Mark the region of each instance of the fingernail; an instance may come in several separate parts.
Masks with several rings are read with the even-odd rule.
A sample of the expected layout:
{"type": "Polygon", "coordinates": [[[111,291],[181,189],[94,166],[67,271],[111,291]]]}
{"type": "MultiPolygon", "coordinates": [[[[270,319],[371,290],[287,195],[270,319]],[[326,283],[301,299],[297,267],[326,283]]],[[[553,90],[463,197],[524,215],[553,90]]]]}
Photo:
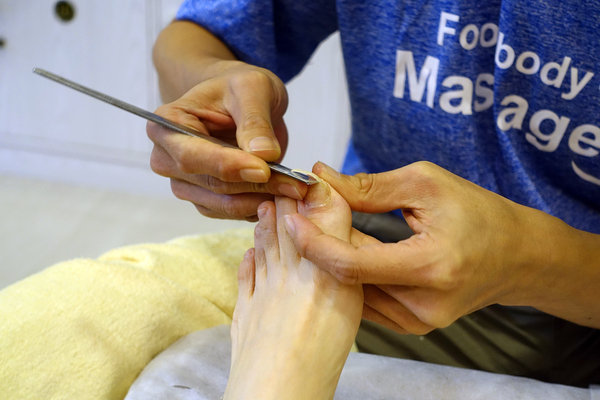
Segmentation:
{"type": "Polygon", "coordinates": [[[251,168],[245,169],[240,170],[240,176],[244,181],[248,182],[259,183],[263,183],[268,181],[268,177],[264,170],[256,168],[251,168]]]}
{"type": "Polygon", "coordinates": [[[293,218],[290,216],[292,215],[284,215],[284,221],[286,228],[287,232],[291,234],[294,234],[296,230],[296,227],[293,218]]]}
{"type": "Polygon", "coordinates": [[[311,208],[315,208],[327,206],[330,202],[331,194],[330,188],[328,184],[324,182],[320,182],[310,186],[307,194],[304,200],[306,207],[311,208]]]}
{"type": "Polygon", "coordinates": [[[261,137],[256,137],[252,139],[249,143],[249,149],[251,152],[270,151],[277,150],[278,146],[272,138],[263,136],[261,137]]]}
{"type": "Polygon", "coordinates": [[[298,200],[302,200],[302,197],[296,186],[286,183],[282,183],[284,184],[280,184],[277,188],[280,193],[281,194],[288,197],[298,200]]]}

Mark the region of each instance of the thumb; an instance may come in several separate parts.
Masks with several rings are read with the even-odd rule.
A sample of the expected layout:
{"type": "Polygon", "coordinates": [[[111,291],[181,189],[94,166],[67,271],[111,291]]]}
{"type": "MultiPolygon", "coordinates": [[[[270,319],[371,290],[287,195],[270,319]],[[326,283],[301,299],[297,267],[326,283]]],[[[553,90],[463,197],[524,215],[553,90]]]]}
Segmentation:
{"type": "Polygon", "coordinates": [[[331,274],[342,283],[350,285],[360,283],[418,285],[430,278],[420,267],[429,261],[428,241],[410,239],[397,243],[381,243],[374,239],[358,247],[332,236],[326,234],[307,218],[300,214],[289,214],[284,217],[286,229],[300,255],[331,274]]]}
{"type": "Polygon", "coordinates": [[[233,118],[236,125],[236,137],[239,147],[267,161],[277,161],[281,155],[281,147],[275,132],[274,126],[281,130],[282,116],[287,106],[287,99],[286,94],[274,93],[274,89],[269,77],[261,72],[253,71],[243,75],[232,81],[228,98],[226,102],[228,110],[233,118]],[[284,100],[275,100],[283,96],[284,100]]]}
{"type": "Polygon", "coordinates": [[[291,214],[284,217],[286,229],[296,248],[300,255],[331,274],[341,282],[347,284],[356,284],[360,282],[360,276],[352,261],[356,248],[352,245],[334,236],[327,235],[315,224],[301,214],[291,214]]]}
{"type": "Polygon", "coordinates": [[[382,173],[372,174],[361,173],[353,176],[340,173],[323,163],[317,162],[313,168],[313,172],[330,184],[335,190],[343,196],[353,210],[370,213],[382,213],[405,208],[415,208],[418,204],[418,200],[422,192],[419,188],[424,185],[416,183],[414,176],[409,173],[410,166],[382,173]]]}

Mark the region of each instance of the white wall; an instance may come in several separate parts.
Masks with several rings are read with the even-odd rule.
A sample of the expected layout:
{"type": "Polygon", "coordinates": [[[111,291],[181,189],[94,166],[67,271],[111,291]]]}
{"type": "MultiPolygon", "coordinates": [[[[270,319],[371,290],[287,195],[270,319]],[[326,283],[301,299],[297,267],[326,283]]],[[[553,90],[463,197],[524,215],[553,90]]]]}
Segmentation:
{"type": "MultiPolygon", "coordinates": [[[[54,0],[0,0],[0,38],[4,38],[5,44],[0,50],[0,173],[21,175],[130,192],[171,196],[166,179],[153,175],[148,165],[151,144],[145,133],[145,121],[39,77],[30,71],[36,65],[142,107],[152,110],[159,104],[155,73],[150,60],[151,46],[158,32],[173,18],[179,0],[73,1],[77,13],[75,19],[68,23],[60,22],[53,14],[54,0]]],[[[338,36],[334,35],[320,47],[303,73],[289,84],[290,104],[286,119],[291,138],[284,164],[290,167],[309,169],[317,159],[340,167],[349,132],[348,107],[338,36]]]]}
{"type": "Polygon", "coordinates": [[[286,120],[291,137],[288,153],[284,161],[292,168],[301,168],[310,170],[315,161],[322,161],[337,168],[341,167],[351,129],[350,122],[350,109],[341,50],[339,33],[336,33],[323,42],[300,75],[290,82],[288,86],[290,105],[286,120]]]}

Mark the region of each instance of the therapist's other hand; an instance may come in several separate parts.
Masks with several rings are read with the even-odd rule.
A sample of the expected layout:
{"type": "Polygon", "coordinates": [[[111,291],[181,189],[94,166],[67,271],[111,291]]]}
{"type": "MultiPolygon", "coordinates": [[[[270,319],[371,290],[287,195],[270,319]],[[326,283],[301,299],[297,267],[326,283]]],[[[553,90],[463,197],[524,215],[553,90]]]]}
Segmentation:
{"type": "Polygon", "coordinates": [[[258,205],[274,195],[282,195],[301,200],[307,190],[305,185],[290,178],[276,174],[272,175],[265,161],[278,161],[283,157],[288,141],[287,131],[283,118],[288,102],[286,89],[282,82],[270,71],[237,61],[219,61],[210,66],[211,77],[196,85],[176,101],[163,105],[156,110],[157,114],[208,135],[213,136],[239,147],[245,151],[220,146],[201,139],[176,133],[151,122],[147,126],[147,134],[154,144],[150,162],[153,172],[171,178],[172,191],[177,197],[192,202],[203,215],[215,218],[242,219],[255,220],[258,205]]]}
{"type": "Polygon", "coordinates": [[[364,317],[402,333],[423,334],[437,328],[445,327],[464,315],[509,298],[514,291],[525,290],[533,275],[524,266],[529,247],[537,245],[526,241],[528,228],[535,210],[523,207],[457,176],[431,163],[419,162],[397,170],[379,174],[342,175],[321,163],[316,164],[313,171],[325,180],[347,200],[353,210],[376,213],[400,209],[415,235],[397,243],[383,243],[357,231],[353,232],[352,245],[324,234],[314,225],[297,213],[290,218],[288,228],[298,250],[302,255],[347,284],[363,283],[365,298],[364,317]]]}

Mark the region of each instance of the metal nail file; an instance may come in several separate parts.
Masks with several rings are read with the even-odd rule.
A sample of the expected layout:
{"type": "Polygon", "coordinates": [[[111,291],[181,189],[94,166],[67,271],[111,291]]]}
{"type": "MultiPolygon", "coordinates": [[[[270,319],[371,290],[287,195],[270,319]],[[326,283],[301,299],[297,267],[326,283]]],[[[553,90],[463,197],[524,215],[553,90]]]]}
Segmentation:
{"type": "MultiPolygon", "coordinates": [[[[179,133],[190,136],[197,137],[222,146],[237,149],[239,148],[228,143],[202,133],[188,127],[164,118],[158,115],[113,97],[84,86],[65,78],[40,68],[34,68],[33,72],[61,84],[117,107],[179,133]]],[[[268,165],[271,170],[290,177],[309,185],[317,183],[316,179],[309,175],[289,168],[277,163],[267,162],[268,165]]]]}

